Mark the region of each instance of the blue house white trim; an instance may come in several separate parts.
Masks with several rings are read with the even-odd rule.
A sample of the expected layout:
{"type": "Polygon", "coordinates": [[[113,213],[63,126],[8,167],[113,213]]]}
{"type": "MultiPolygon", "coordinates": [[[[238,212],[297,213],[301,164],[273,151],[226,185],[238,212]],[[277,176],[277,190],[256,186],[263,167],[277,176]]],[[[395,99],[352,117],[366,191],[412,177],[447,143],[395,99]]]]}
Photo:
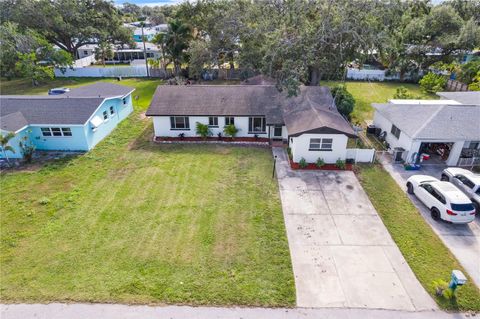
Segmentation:
{"type": "Polygon", "coordinates": [[[8,152],[7,156],[11,158],[22,158],[19,142],[26,136],[31,143],[35,146],[36,150],[57,151],[89,151],[104,138],[124,119],[133,111],[132,96],[133,88],[115,84],[100,82],[94,84],[74,89],[64,95],[54,96],[0,96],[0,123],[2,135],[12,132],[16,135],[9,143],[15,150],[15,152],[8,152]]]}

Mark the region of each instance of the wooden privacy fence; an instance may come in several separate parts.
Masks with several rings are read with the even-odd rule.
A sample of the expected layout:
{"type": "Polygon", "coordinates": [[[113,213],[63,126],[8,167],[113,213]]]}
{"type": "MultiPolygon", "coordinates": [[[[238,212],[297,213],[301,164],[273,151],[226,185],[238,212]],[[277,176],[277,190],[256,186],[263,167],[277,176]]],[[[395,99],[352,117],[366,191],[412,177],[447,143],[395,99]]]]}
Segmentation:
{"type": "Polygon", "coordinates": [[[468,87],[467,84],[455,80],[449,79],[448,78],[446,89],[449,91],[468,91],[468,87]]]}

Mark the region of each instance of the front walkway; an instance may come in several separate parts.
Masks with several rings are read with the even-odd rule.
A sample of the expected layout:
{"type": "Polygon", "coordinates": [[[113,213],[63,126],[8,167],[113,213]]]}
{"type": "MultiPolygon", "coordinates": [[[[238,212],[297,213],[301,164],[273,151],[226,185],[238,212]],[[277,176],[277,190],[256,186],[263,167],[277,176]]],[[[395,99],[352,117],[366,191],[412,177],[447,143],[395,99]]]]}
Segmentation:
{"type": "Polygon", "coordinates": [[[0,305],[0,318],[5,319],[111,319],[191,319],[314,319],[320,318],[325,319],[382,319],[386,318],[405,319],[466,319],[467,315],[456,313],[447,313],[439,311],[411,312],[386,310],[320,308],[314,309],[308,309],[296,308],[292,309],[280,308],[239,308],[235,307],[229,308],[180,306],[152,306],[140,305],[136,306],[116,304],[67,304],[53,303],[51,304],[28,304],[0,305]]]}
{"type": "MultiPolygon", "coordinates": [[[[438,222],[432,219],[430,212],[423,203],[420,202],[415,195],[407,195],[412,201],[426,221],[449,249],[455,256],[472,278],[478,287],[480,287],[480,216],[477,216],[475,220],[468,224],[453,224],[445,222],[438,222]]],[[[386,154],[377,158],[383,166],[402,189],[406,192],[406,181],[410,176],[419,174],[432,176],[440,180],[442,170],[448,166],[436,165],[423,165],[419,171],[406,171],[402,164],[393,164],[390,155],[386,154]]]]}
{"type": "Polygon", "coordinates": [[[353,172],[347,171],[294,171],[290,169],[284,149],[272,148],[273,152],[277,157],[277,173],[284,216],[294,272],[298,307],[336,307],[405,310],[410,311],[436,309],[436,305],[417,280],[395,244],[353,172]]]}

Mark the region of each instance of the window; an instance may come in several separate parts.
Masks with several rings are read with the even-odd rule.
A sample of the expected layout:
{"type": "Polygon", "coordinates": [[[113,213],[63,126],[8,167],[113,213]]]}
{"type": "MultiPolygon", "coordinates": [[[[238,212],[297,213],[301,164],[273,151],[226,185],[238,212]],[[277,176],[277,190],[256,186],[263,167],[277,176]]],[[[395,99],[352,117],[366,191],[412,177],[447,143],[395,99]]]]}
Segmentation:
{"type": "Polygon", "coordinates": [[[312,138],[311,140],[310,138],[309,150],[314,151],[332,151],[333,139],[329,138],[322,138],[324,139],[316,138],[312,138]]]}
{"type": "Polygon", "coordinates": [[[266,131],[266,127],[265,118],[263,117],[250,117],[249,120],[249,133],[265,133],[266,131]]]}
{"type": "Polygon", "coordinates": [[[107,111],[103,111],[103,119],[106,120],[108,119],[108,112],[107,111]]]}
{"type": "Polygon", "coordinates": [[[113,115],[115,114],[115,111],[113,106],[110,106],[109,110],[110,108],[110,114],[113,115]]]}
{"type": "Polygon", "coordinates": [[[62,137],[62,136],[67,137],[72,136],[71,128],[47,127],[42,127],[41,130],[43,136],[47,136],[62,137]]]}
{"type": "Polygon", "coordinates": [[[432,189],[432,193],[431,191],[432,196],[436,198],[439,201],[444,204],[446,204],[446,200],[445,200],[444,196],[434,189],[432,189]]]}
{"type": "Polygon", "coordinates": [[[172,116],[174,117],[170,117],[171,127],[172,130],[189,130],[189,118],[184,116],[172,116]]]}
{"type": "Polygon", "coordinates": [[[70,128],[61,128],[62,134],[64,136],[72,136],[72,133],[70,128]]]}
{"type": "Polygon", "coordinates": [[[62,133],[60,128],[50,128],[53,136],[62,136],[62,133]]]}
{"type": "Polygon", "coordinates": [[[400,135],[401,132],[399,128],[394,125],[392,125],[391,132],[398,140],[400,135]]]}
{"type": "Polygon", "coordinates": [[[475,185],[471,180],[466,177],[462,175],[456,175],[458,176],[454,176],[458,179],[465,185],[470,188],[473,189],[475,185]]]}
{"type": "Polygon", "coordinates": [[[208,126],[211,127],[218,127],[218,117],[209,117],[209,122],[208,126]]]}
{"type": "Polygon", "coordinates": [[[87,50],[84,50],[83,53],[86,57],[87,56],[89,55],[87,50]]]}
{"type": "Polygon", "coordinates": [[[51,134],[50,128],[46,127],[48,128],[41,128],[42,135],[45,136],[52,136],[52,132],[51,134]]]}
{"type": "Polygon", "coordinates": [[[229,125],[233,125],[235,124],[234,121],[234,117],[225,117],[225,126],[229,125]]]}
{"type": "Polygon", "coordinates": [[[480,142],[476,141],[472,141],[471,143],[470,141],[469,148],[470,149],[478,149],[480,145],[480,142]]]}
{"type": "Polygon", "coordinates": [[[475,209],[473,205],[473,204],[468,203],[464,204],[456,204],[450,203],[452,210],[457,211],[471,211],[475,209]]]}
{"type": "Polygon", "coordinates": [[[126,104],[127,103],[126,98],[123,98],[122,102],[123,100],[123,104],[126,104]]]}

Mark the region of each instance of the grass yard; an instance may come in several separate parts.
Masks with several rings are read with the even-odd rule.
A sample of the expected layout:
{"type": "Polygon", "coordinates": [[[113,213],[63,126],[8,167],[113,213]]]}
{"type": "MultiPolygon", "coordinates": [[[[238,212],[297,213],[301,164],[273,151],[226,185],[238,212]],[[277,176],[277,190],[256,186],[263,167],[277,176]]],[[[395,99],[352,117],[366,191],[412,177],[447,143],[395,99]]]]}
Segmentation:
{"type": "Polygon", "coordinates": [[[459,263],[426,222],[404,192],[400,188],[386,171],[379,165],[372,166],[360,166],[357,174],[362,185],[409,265],[421,283],[437,302],[441,308],[449,310],[469,310],[480,311],[480,291],[470,279],[466,285],[461,287],[457,291],[457,299],[453,301],[444,298],[440,298],[435,295],[434,280],[442,279],[448,282],[450,278],[450,274],[453,269],[459,269],[467,274],[459,263]]]}
{"type": "MultiPolygon", "coordinates": [[[[353,122],[363,123],[364,121],[373,119],[374,110],[371,105],[371,103],[382,103],[387,102],[388,99],[392,99],[398,87],[403,86],[411,93],[415,95],[424,98],[436,99],[436,95],[424,94],[420,91],[419,85],[409,83],[387,82],[371,82],[347,81],[346,83],[348,91],[354,96],[356,103],[355,107],[351,115],[353,122]]],[[[334,85],[342,83],[338,81],[329,81],[327,82],[321,82],[321,85],[333,86],[334,85]]]]}
{"type": "MultiPolygon", "coordinates": [[[[158,145],[151,143],[152,124],[140,114],[147,107],[158,80],[127,79],[120,83],[136,86],[135,112],[92,151],[85,155],[53,162],[35,171],[10,172],[0,175],[1,270],[0,297],[3,302],[87,301],[94,302],[204,304],[217,305],[293,306],[295,302],[294,281],[276,180],[271,179],[272,159],[269,149],[200,145],[188,146],[158,145]]],[[[68,80],[62,79],[34,89],[22,82],[2,81],[2,94],[44,93],[49,87],[82,85],[94,80],[68,80]]]]}

